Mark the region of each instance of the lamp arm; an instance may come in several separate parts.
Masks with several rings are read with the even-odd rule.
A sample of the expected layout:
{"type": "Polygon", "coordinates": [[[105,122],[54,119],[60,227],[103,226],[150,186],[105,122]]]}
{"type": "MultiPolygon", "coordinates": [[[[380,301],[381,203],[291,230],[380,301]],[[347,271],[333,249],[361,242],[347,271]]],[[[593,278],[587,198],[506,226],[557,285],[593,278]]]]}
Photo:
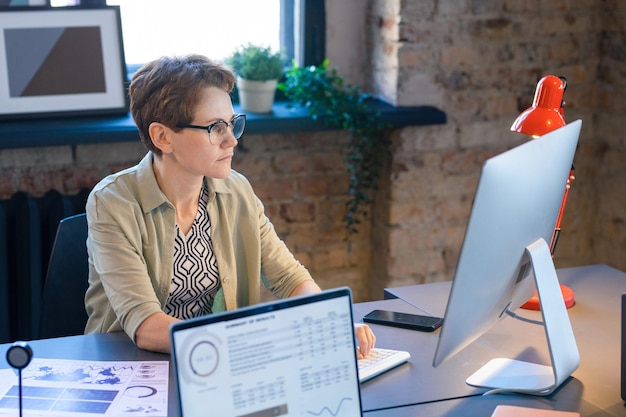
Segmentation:
{"type": "Polygon", "coordinates": [[[553,256],[554,254],[561,230],[561,223],[567,199],[569,191],[571,186],[571,182],[575,179],[575,169],[574,165],[572,165],[568,179],[566,185],[560,209],[557,219],[556,225],[553,234],[550,245],[550,252],[553,256]]]}

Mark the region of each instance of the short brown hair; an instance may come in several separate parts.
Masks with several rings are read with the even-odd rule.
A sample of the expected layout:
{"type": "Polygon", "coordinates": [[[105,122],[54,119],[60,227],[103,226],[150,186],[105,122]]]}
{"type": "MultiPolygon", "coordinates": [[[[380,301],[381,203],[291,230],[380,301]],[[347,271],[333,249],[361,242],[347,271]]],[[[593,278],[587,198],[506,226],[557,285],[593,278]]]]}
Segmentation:
{"type": "Polygon", "coordinates": [[[230,93],[234,87],[235,75],[231,70],[221,63],[197,54],[178,57],[162,57],[144,65],[133,75],[129,88],[130,104],[130,111],[139,131],[140,138],[149,150],[158,154],[162,153],[152,142],[149,133],[149,127],[152,122],[159,122],[176,131],[176,124],[188,124],[192,122],[201,89],[205,87],[216,87],[230,93]]]}

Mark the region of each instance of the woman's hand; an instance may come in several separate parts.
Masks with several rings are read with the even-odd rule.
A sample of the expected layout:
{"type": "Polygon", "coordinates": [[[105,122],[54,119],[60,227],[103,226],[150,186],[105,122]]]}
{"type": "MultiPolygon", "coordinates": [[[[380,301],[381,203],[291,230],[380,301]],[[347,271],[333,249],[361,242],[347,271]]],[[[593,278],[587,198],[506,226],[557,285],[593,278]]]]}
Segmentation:
{"type": "Polygon", "coordinates": [[[368,356],[371,350],[375,345],[376,337],[371,329],[367,324],[361,323],[354,323],[355,334],[357,341],[358,346],[357,353],[358,359],[362,359],[368,356]]]}

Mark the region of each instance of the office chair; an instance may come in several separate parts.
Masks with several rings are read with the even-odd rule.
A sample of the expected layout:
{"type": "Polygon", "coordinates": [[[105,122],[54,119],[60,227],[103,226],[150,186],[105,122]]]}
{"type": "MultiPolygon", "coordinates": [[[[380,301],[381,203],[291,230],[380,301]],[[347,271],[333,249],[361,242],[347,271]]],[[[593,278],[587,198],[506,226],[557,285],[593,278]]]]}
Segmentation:
{"type": "Polygon", "coordinates": [[[8,259],[8,240],[7,236],[8,232],[6,210],[1,201],[0,203],[0,343],[5,343],[11,341],[10,332],[10,325],[9,290],[10,286],[8,268],[9,270],[8,259]]]}
{"type": "Polygon", "coordinates": [[[39,338],[48,338],[83,334],[87,318],[84,301],[85,292],[88,286],[88,258],[86,246],[87,232],[88,234],[86,215],[83,213],[62,219],[59,224],[50,257],[42,299],[41,313],[39,331],[39,338]]]}

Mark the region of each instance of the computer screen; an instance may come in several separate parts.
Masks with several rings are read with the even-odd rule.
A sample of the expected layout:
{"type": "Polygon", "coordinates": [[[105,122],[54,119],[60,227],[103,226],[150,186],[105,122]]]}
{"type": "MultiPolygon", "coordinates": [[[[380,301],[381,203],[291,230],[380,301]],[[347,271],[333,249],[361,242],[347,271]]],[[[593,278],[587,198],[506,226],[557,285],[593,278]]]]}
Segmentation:
{"type": "Polygon", "coordinates": [[[562,383],[578,366],[579,356],[561,293],[548,244],[554,231],[577,144],[582,122],[578,120],[563,127],[487,160],[483,165],[459,257],[433,363],[437,366],[469,345],[505,316],[511,315],[538,290],[547,338],[553,364],[549,366],[527,363],[505,358],[492,361],[467,380],[468,384],[491,389],[547,395],[562,383]]]}

